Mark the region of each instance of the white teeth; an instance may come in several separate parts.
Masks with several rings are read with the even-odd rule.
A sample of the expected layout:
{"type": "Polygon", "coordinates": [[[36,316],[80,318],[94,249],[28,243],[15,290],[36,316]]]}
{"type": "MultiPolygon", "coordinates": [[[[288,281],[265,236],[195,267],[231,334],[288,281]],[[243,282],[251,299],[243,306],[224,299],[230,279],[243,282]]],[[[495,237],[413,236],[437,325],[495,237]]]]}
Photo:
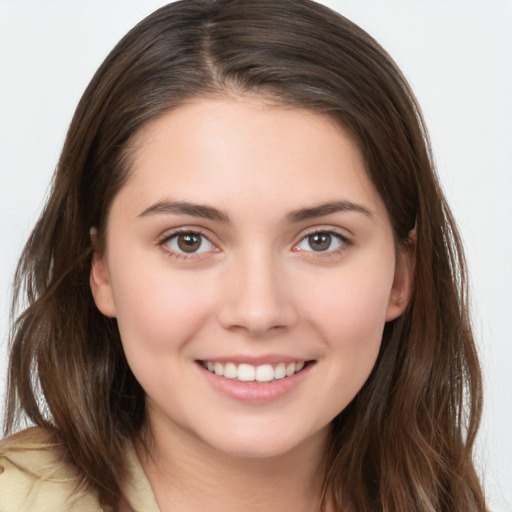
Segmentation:
{"type": "Polygon", "coordinates": [[[283,363],[279,363],[274,370],[274,378],[277,380],[286,377],[286,365],[283,363]]]}
{"type": "Polygon", "coordinates": [[[257,367],[256,370],[256,380],[260,382],[268,382],[274,379],[274,371],[273,367],[269,364],[265,364],[267,365],[262,365],[257,367]]]}
{"type": "Polygon", "coordinates": [[[232,379],[237,378],[237,368],[235,364],[233,363],[227,363],[226,365],[225,363],[223,375],[227,378],[228,378],[232,379]]]}
{"type": "Polygon", "coordinates": [[[255,380],[256,369],[254,366],[247,364],[240,364],[238,367],[238,375],[237,373],[238,380],[243,381],[251,381],[255,380]]]}
{"type": "Polygon", "coordinates": [[[268,382],[285,378],[293,375],[303,369],[305,365],[304,361],[293,363],[279,363],[274,366],[270,364],[264,364],[259,366],[255,366],[248,364],[241,364],[237,365],[232,362],[224,363],[209,361],[203,363],[203,365],[209,371],[219,376],[223,376],[229,379],[237,379],[240,381],[249,382],[253,381],[262,382],[268,382]]]}
{"type": "Polygon", "coordinates": [[[224,375],[224,366],[222,363],[216,362],[214,364],[214,371],[216,375],[220,375],[220,376],[224,375]]]}

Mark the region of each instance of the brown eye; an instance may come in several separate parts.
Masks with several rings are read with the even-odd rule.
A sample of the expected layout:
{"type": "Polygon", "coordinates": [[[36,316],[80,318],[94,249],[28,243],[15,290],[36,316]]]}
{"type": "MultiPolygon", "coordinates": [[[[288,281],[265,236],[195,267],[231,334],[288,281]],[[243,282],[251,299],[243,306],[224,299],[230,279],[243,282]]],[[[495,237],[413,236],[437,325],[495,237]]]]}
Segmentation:
{"type": "Polygon", "coordinates": [[[326,250],[330,248],[332,241],[332,236],[328,233],[315,233],[307,237],[308,244],[313,251],[321,252],[326,250]]]}
{"type": "Polygon", "coordinates": [[[184,232],[186,231],[176,233],[163,241],[161,245],[164,245],[173,253],[185,255],[188,254],[197,254],[215,251],[215,247],[208,239],[208,238],[200,233],[192,232],[184,232]]]}
{"type": "Polygon", "coordinates": [[[351,245],[350,240],[340,234],[333,231],[317,231],[304,236],[299,243],[295,246],[294,250],[312,253],[324,253],[327,255],[338,253],[347,248],[351,245]]]}
{"type": "Polygon", "coordinates": [[[187,233],[185,234],[181,234],[177,235],[177,244],[180,250],[184,252],[191,253],[196,252],[200,247],[202,243],[202,240],[200,235],[192,233],[187,233]]]}

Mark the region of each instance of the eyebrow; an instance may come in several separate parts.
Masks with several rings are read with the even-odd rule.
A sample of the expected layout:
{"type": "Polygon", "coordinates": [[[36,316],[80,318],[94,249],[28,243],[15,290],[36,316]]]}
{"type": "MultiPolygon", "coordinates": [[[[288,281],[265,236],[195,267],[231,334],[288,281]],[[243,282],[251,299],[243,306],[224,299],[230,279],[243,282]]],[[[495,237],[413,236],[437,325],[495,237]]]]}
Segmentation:
{"type": "Polygon", "coordinates": [[[286,217],[286,221],[290,223],[296,223],[305,220],[340,212],[354,212],[363,214],[371,218],[373,216],[370,210],[361,205],[353,203],[352,202],[343,200],[344,201],[337,201],[322,203],[313,207],[300,209],[293,211],[286,217]]]}
{"type": "Polygon", "coordinates": [[[213,207],[184,201],[160,201],[147,208],[137,216],[141,218],[161,214],[187,215],[218,221],[225,223],[230,223],[230,220],[227,214],[223,211],[213,207]]]}
{"type": "MultiPolygon", "coordinates": [[[[231,222],[226,212],[210,206],[193,203],[185,201],[171,201],[163,200],[151,205],[138,215],[139,218],[162,214],[187,215],[227,223],[231,222]]],[[[295,210],[288,214],[284,220],[288,223],[296,223],[313,218],[320,217],[339,212],[354,212],[363,214],[371,218],[372,214],[370,210],[361,205],[356,204],[349,201],[342,200],[323,203],[312,207],[295,210]]]]}

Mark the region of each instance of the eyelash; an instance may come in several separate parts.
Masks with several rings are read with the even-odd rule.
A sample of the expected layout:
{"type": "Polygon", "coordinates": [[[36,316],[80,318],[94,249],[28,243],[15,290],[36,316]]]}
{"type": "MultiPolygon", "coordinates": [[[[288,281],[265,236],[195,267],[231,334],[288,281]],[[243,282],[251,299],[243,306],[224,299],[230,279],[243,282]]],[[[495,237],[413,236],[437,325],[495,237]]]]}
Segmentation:
{"type": "Polygon", "coordinates": [[[349,238],[342,234],[331,229],[323,229],[316,229],[307,233],[300,239],[299,243],[295,244],[293,248],[295,252],[301,252],[309,257],[318,258],[323,258],[337,256],[346,251],[353,243],[349,238]],[[332,239],[336,239],[340,243],[339,247],[332,249],[327,248],[322,251],[316,251],[312,249],[308,250],[299,249],[299,245],[307,241],[307,240],[316,235],[328,235],[332,239]]]}
{"type": "MultiPolygon", "coordinates": [[[[353,244],[351,240],[337,231],[326,229],[317,229],[303,235],[299,242],[295,244],[292,249],[295,252],[300,252],[314,258],[320,257],[323,258],[336,256],[344,252],[353,244]],[[327,248],[321,251],[316,251],[312,249],[308,250],[301,249],[299,246],[315,235],[326,235],[331,237],[331,245],[333,239],[337,239],[340,245],[334,249],[327,248]]],[[[202,246],[205,240],[214,248],[214,252],[218,252],[218,249],[205,233],[197,229],[192,229],[182,228],[165,235],[157,242],[158,246],[162,247],[168,256],[180,260],[198,259],[212,252],[211,250],[199,252],[188,252],[173,249],[168,246],[169,242],[177,238],[181,235],[187,235],[201,237],[201,243],[198,248],[202,246]]]]}
{"type": "Polygon", "coordinates": [[[202,252],[192,252],[188,253],[184,251],[175,250],[168,246],[169,242],[177,238],[181,235],[187,235],[201,237],[201,243],[200,248],[206,240],[214,249],[218,249],[213,242],[211,242],[207,235],[200,230],[196,229],[181,228],[163,236],[157,243],[158,246],[162,247],[168,256],[176,259],[183,260],[195,259],[200,258],[209,253],[212,252],[211,250],[202,252]]]}

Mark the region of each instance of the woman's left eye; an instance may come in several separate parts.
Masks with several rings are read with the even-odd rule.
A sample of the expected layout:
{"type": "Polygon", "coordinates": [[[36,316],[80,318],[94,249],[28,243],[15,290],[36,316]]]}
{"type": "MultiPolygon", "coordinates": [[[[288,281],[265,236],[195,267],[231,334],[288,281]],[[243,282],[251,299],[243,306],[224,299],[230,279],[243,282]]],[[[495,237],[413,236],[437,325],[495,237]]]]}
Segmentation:
{"type": "Polygon", "coordinates": [[[168,247],[173,253],[190,254],[197,254],[211,251],[216,247],[205,236],[200,233],[194,232],[179,232],[165,239],[162,244],[168,247]]]}
{"type": "Polygon", "coordinates": [[[322,231],[309,234],[302,239],[295,247],[295,250],[302,251],[311,251],[319,253],[324,252],[332,252],[341,249],[349,243],[347,239],[340,234],[328,231],[322,231]]]}

